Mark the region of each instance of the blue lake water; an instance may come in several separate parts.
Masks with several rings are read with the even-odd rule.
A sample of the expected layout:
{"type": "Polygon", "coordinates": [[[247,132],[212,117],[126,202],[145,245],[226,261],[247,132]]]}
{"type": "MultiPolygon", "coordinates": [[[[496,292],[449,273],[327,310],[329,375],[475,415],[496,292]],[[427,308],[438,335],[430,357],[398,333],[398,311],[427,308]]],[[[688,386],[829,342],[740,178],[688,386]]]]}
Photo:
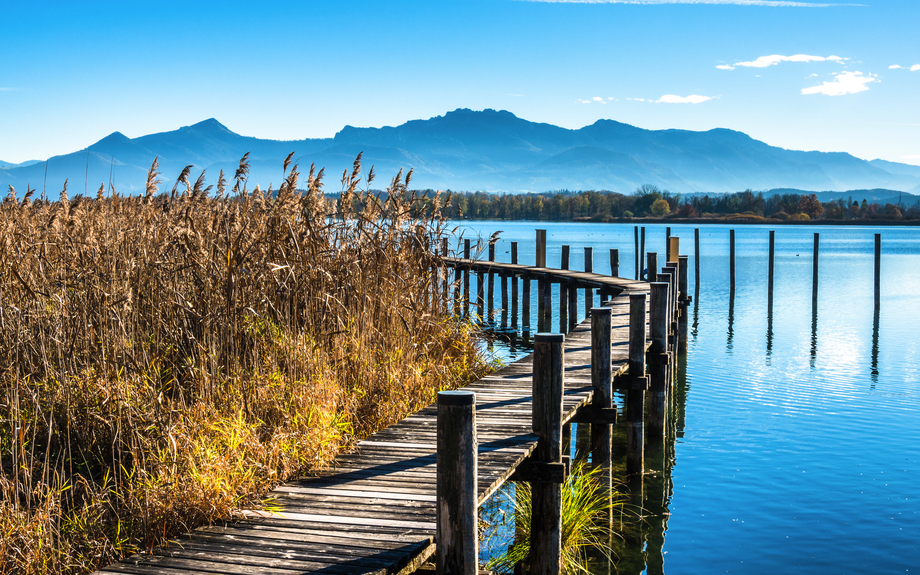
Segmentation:
{"type": "MultiPolygon", "coordinates": [[[[670,234],[681,239],[680,253],[690,255],[690,332],[684,365],[675,384],[674,426],[664,476],[648,484],[664,504],[646,524],[641,539],[621,552],[620,573],[901,573],[920,570],[920,288],[920,229],[907,227],[779,226],[736,226],[736,290],[729,290],[729,225],[696,225],[672,225],[670,234]],[[771,316],[768,312],[767,284],[768,230],[776,229],[775,292],[771,316]],[[877,320],[874,311],[874,236],[882,236],[881,297],[877,320]],[[812,249],[814,232],[820,233],[820,272],[817,305],[812,303],[812,249]],[[700,283],[694,286],[693,227],[700,228],[700,283]]],[[[463,222],[459,231],[472,240],[503,231],[495,249],[497,261],[510,261],[510,241],[519,242],[519,263],[534,264],[535,228],[547,229],[547,266],[559,267],[562,244],[571,245],[571,269],[583,270],[584,246],[594,247],[594,272],[609,273],[609,249],[619,249],[620,276],[635,277],[633,225],[517,222],[463,222]]],[[[665,225],[646,225],[646,251],[664,252],[665,225]]],[[[513,354],[505,344],[493,348],[495,353],[510,360],[522,352],[517,344],[513,354]]],[[[536,300],[531,324],[536,332],[536,300]]]]}

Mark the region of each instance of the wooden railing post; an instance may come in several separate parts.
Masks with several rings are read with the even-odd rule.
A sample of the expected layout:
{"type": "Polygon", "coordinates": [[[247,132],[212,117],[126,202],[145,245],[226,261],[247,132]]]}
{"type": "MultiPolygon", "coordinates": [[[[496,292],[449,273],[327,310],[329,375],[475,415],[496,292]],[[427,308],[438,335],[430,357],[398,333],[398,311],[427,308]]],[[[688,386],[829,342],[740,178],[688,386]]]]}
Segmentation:
{"type": "Polygon", "coordinates": [[[610,268],[611,270],[610,275],[613,277],[619,277],[619,258],[618,249],[610,249],[610,268]]]}
{"type": "Polygon", "coordinates": [[[679,261],[678,275],[679,307],[680,305],[678,324],[678,340],[681,350],[685,348],[688,335],[688,324],[689,316],[688,309],[690,298],[688,291],[688,280],[689,255],[680,255],[678,259],[679,261]]]}
{"type": "MultiPolygon", "coordinates": [[[[446,264],[441,269],[441,274],[440,278],[443,286],[442,303],[442,311],[446,312],[450,295],[449,292],[449,278],[446,264]]],[[[441,238],[441,252],[442,258],[447,258],[449,251],[449,241],[447,237],[441,238]]]]}
{"type": "MultiPolygon", "coordinates": [[[[495,283],[494,285],[495,274],[490,266],[488,273],[487,304],[487,308],[489,316],[489,320],[491,321],[491,315],[494,309],[494,301],[495,283]]],[[[494,242],[490,242],[488,246],[488,261],[493,262],[495,261],[495,246],[494,242]]]]}
{"type": "Polygon", "coordinates": [[[635,266],[635,280],[639,280],[641,272],[641,256],[639,250],[639,226],[634,226],[634,234],[635,266]]]}
{"type": "Polygon", "coordinates": [[[546,268],[546,230],[536,229],[536,252],[535,267],[546,268]]]}
{"type": "MultiPolygon", "coordinates": [[[[641,227],[640,241],[639,256],[639,260],[640,268],[642,264],[645,260],[645,256],[646,230],[645,226],[641,227]]],[[[642,270],[640,269],[640,274],[639,279],[642,280],[643,278],[642,270]]]]}
{"type": "MultiPolygon", "coordinates": [[[[608,307],[595,307],[590,310],[591,322],[591,378],[594,391],[592,406],[599,408],[613,408],[612,385],[611,349],[612,309],[608,307]]],[[[591,424],[591,444],[592,460],[595,466],[605,467],[611,464],[611,449],[612,434],[610,425],[602,424],[591,424]]]]}
{"type": "Polygon", "coordinates": [[[444,575],[477,575],[479,550],[478,531],[478,470],[475,393],[459,390],[438,392],[437,423],[436,489],[437,499],[437,518],[436,561],[437,573],[444,575]]]}
{"type": "MultiPolygon", "coordinates": [[[[592,287],[584,287],[585,307],[585,314],[588,315],[593,307],[594,299],[592,287]]],[[[585,259],[585,273],[593,273],[593,247],[584,247],[585,259]]]]}
{"type": "Polygon", "coordinates": [[[464,271],[463,288],[463,307],[465,316],[469,316],[470,288],[470,280],[471,268],[469,264],[471,250],[470,239],[464,239],[464,259],[467,260],[464,271]]]}
{"type": "Polygon", "coordinates": [[[482,268],[478,268],[476,273],[477,279],[477,309],[479,317],[479,321],[483,322],[487,320],[487,316],[485,308],[485,283],[484,279],[485,275],[482,268]]]}
{"type": "MultiPolygon", "coordinates": [[[[560,304],[559,323],[560,327],[559,332],[565,332],[569,330],[567,328],[568,324],[568,282],[564,280],[560,282],[559,298],[560,304]]],[[[569,270],[570,258],[570,245],[563,245],[560,264],[560,269],[565,270],[569,270]]],[[[577,313],[575,309],[570,310],[573,314],[577,313]]]]}
{"type": "MultiPolygon", "coordinates": [[[[641,474],[644,470],[644,420],[646,391],[635,385],[627,391],[626,411],[627,427],[627,472],[641,474]]],[[[629,369],[628,373],[631,380],[644,380],[646,373],[646,297],[644,293],[630,294],[629,339],[629,347],[628,351],[629,369]]]]}
{"type": "Polygon", "coordinates": [[[544,302],[543,312],[544,314],[543,319],[544,331],[552,331],[552,277],[550,274],[546,274],[544,280],[542,297],[544,302]]]}
{"type": "Polygon", "coordinates": [[[572,311],[569,315],[569,322],[568,329],[570,331],[576,327],[578,323],[578,316],[577,297],[578,293],[577,284],[573,283],[568,286],[568,308],[572,311]]]}
{"type": "Polygon", "coordinates": [[[648,359],[650,382],[650,386],[648,394],[648,405],[649,417],[648,422],[649,434],[663,435],[665,416],[667,409],[667,374],[669,361],[668,350],[668,334],[670,314],[668,309],[670,278],[661,273],[658,278],[662,281],[650,283],[650,311],[649,316],[651,345],[648,359]]]}
{"type": "MultiPolygon", "coordinates": [[[[512,327],[517,327],[518,323],[517,319],[518,315],[518,302],[519,298],[518,287],[518,279],[517,274],[512,272],[511,277],[512,286],[511,287],[511,323],[512,327]]],[[[511,263],[517,266],[518,260],[518,242],[511,242],[511,263]]]]}
{"type": "MultiPolygon", "coordinates": [[[[562,430],[564,371],[564,334],[537,333],[534,344],[532,385],[533,403],[532,419],[533,431],[540,437],[533,456],[536,461],[559,464],[562,460],[562,430]]],[[[561,567],[561,509],[562,485],[557,483],[540,482],[532,484],[531,545],[531,575],[558,575],[561,567]]]]}

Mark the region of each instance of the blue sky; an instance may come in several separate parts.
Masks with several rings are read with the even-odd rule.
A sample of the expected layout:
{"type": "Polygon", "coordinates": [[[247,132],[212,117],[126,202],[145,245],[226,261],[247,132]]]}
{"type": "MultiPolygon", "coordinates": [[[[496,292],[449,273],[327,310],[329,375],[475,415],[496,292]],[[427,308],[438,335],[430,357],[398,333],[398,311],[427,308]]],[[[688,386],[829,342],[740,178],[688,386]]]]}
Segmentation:
{"type": "Polygon", "coordinates": [[[920,165],[920,3],[912,0],[876,0],[858,4],[748,0],[685,0],[531,1],[521,0],[293,2],[26,2],[10,0],[0,5],[0,160],[18,162],[76,151],[117,130],[131,137],[175,129],[213,116],[240,134],[277,139],[331,136],[345,125],[382,126],[439,115],[459,107],[506,109],[525,119],[578,128],[604,117],[651,129],[673,128],[704,130],[719,127],[743,131],[770,144],[795,149],[849,152],[864,159],[878,158],[920,165]]]}

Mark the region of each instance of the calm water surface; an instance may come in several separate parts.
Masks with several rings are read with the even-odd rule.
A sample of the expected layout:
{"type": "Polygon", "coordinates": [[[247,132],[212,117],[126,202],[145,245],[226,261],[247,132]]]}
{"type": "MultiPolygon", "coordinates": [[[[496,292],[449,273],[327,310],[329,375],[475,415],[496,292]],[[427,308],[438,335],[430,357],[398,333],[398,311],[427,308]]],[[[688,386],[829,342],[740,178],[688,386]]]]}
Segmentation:
{"type": "MultiPolygon", "coordinates": [[[[700,225],[700,284],[693,286],[693,226],[676,225],[670,233],[681,238],[681,253],[691,255],[690,283],[696,299],[689,309],[690,333],[685,361],[675,386],[674,424],[664,474],[650,476],[646,486],[650,516],[640,537],[620,550],[619,573],[900,573],[920,571],[920,269],[920,228],[776,226],[775,292],[771,315],[767,295],[768,226],[736,227],[737,285],[733,297],[729,289],[729,225],[700,225]],[[882,233],[882,294],[879,315],[874,315],[873,258],[875,233],[882,233]],[[819,294],[816,306],[812,301],[812,249],[814,232],[820,232],[819,294]]],[[[558,268],[562,244],[571,245],[571,269],[583,270],[583,246],[594,247],[594,271],[609,274],[609,248],[619,248],[621,277],[635,277],[633,225],[514,222],[463,222],[459,232],[474,240],[502,230],[496,260],[510,261],[510,241],[519,241],[519,263],[534,264],[534,228],[548,229],[548,266],[558,268]]],[[[664,253],[665,226],[647,225],[646,250],[664,253]]],[[[512,354],[506,345],[494,348],[497,354],[514,359],[520,344],[512,354]]]]}

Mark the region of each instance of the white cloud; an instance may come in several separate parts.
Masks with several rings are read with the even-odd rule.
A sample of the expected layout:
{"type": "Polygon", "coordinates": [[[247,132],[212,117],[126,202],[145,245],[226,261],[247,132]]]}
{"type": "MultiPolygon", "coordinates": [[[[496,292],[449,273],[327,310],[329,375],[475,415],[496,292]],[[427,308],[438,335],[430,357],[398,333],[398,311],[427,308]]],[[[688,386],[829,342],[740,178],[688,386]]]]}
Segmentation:
{"type": "Polygon", "coordinates": [[[839,6],[865,6],[860,4],[821,3],[780,0],[517,0],[519,1],[549,3],[594,4],[623,4],[646,5],[681,4],[739,5],[744,6],[789,7],[821,8],[839,6]]]}
{"type": "Polygon", "coordinates": [[[872,75],[866,76],[859,72],[850,72],[846,71],[836,75],[834,81],[830,82],[826,81],[820,85],[809,88],[802,89],[801,94],[822,94],[830,96],[836,96],[856,93],[868,90],[867,84],[878,81],[876,77],[872,75]]]}
{"type": "Polygon", "coordinates": [[[801,54],[797,55],[788,56],[778,55],[762,56],[753,61],[739,62],[733,65],[720,65],[716,66],[718,69],[731,70],[737,67],[763,68],[779,64],[781,62],[812,62],[835,61],[844,61],[848,59],[833,55],[825,57],[801,54]]]}
{"type": "Polygon", "coordinates": [[[894,65],[889,66],[889,69],[902,69],[902,66],[896,64],[894,65]]]}
{"type": "Polygon", "coordinates": [[[914,64],[910,69],[910,71],[920,71],[920,64],[914,64]]]}
{"type": "MultiPolygon", "coordinates": [[[[594,103],[607,104],[607,101],[603,98],[599,96],[596,96],[589,99],[576,99],[576,103],[589,104],[594,103]]],[[[616,100],[611,97],[606,99],[610,101],[616,100]]]]}
{"type": "Polygon", "coordinates": [[[660,99],[655,101],[657,103],[682,103],[699,104],[713,99],[712,97],[697,95],[691,95],[684,97],[673,95],[663,95],[660,99]]]}
{"type": "Polygon", "coordinates": [[[601,97],[596,96],[591,99],[595,102],[606,104],[606,101],[601,97]]]}

